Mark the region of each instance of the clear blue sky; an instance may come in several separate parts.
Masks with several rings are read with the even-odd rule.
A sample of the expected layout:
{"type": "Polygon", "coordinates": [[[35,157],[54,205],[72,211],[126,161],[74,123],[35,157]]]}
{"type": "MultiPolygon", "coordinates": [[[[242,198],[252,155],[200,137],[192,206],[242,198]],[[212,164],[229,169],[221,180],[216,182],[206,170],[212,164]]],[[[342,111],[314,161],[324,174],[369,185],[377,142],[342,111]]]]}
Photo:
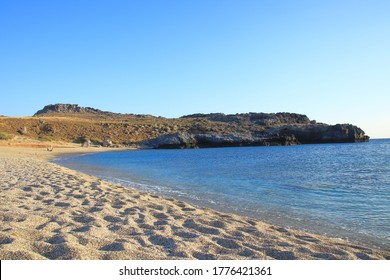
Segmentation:
{"type": "Polygon", "coordinates": [[[2,0],[0,4],[0,114],[12,116],[32,115],[44,105],[58,103],[73,103],[121,113],[140,113],[174,117],[192,113],[222,112],[227,113],[258,112],[292,112],[308,114],[309,118],[328,123],[352,123],[362,127],[371,137],[390,137],[390,1],[367,0],[335,1],[221,0],[196,0],[158,1],[136,0],[76,1],[66,0],[34,1],[2,0]]]}

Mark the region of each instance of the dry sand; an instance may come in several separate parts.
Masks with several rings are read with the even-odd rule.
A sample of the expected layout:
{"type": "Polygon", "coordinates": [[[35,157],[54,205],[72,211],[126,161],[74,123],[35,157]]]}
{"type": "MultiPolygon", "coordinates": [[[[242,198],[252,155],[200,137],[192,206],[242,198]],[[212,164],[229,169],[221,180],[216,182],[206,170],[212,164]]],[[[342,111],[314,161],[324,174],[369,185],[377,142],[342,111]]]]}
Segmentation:
{"type": "Polygon", "coordinates": [[[348,243],[344,241],[270,225],[258,220],[196,207],[174,199],[168,199],[126,188],[51,163],[46,160],[58,154],[102,151],[97,148],[55,148],[53,152],[49,152],[44,148],[0,147],[0,182],[1,188],[0,223],[0,259],[173,259],[390,259],[390,252],[380,251],[348,243]]]}

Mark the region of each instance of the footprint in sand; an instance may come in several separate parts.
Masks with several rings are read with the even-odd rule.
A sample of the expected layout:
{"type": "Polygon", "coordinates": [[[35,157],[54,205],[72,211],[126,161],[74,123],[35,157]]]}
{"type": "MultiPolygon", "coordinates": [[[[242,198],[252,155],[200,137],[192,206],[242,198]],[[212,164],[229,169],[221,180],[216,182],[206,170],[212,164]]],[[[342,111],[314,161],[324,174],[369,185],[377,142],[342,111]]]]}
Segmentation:
{"type": "Polygon", "coordinates": [[[123,213],[128,214],[126,213],[130,214],[134,214],[139,212],[143,212],[143,209],[139,207],[132,207],[124,209],[123,213]]]}
{"type": "Polygon", "coordinates": [[[112,243],[105,245],[100,248],[100,250],[105,251],[121,251],[125,250],[123,243],[117,242],[113,242],[115,243],[112,243]]]}
{"type": "Polygon", "coordinates": [[[25,187],[21,189],[26,192],[31,192],[32,190],[32,188],[30,187],[25,187]]]}
{"type": "Polygon", "coordinates": [[[222,238],[213,238],[213,242],[214,241],[219,245],[225,248],[230,249],[237,249],[241,247],[238,243],[233,240],[226,239],[222,238]]]}
{"type": "Polygon", "coordinates": [[[191,219],[187,219],[183,224],[184,227],[196,230],[197,231],[206,234],[219,235],[220,233],[219,229],[214,228],[210,227],[201,226],[199,225],[191,219]]]}
{"type": "Polygon", "coordinates": [[[370,260],[374,259],[372,258],[368,255],[364,253],[358,252],[354,254],[356,255],[355,256],[359,258],[359,259],[366,260],[370,260]]]}
{"type": "Polygon", "coordinates": [[[43,200],[42,202],[48,205],[51,205],[54,201],[54,199],[45,199],[47,200],[43,200]]]}
{"type": "Polygon", "coordinates": [[[282,242],[284,241],[280,242],[277,242],[277,246],[286,247],[293,247],[295,246],[287,242],[282,242]]]}
{"type": "Polygon", "coordinates": [[[66,207],[66,208],[70,206],[70,203],[62,202],[58,202],[53,205],[55,206],[62,207],[66,207]]]}
{"type": "Polygon", "coordinates": [[[247,257],[248,258],[257,256],[255,255],[257,254],[253,251],[249,249],[244,249],[243,251],[239,252],[239,255],[243,257],[247,257]]]}
{"type": "Polygon", "coordinates": [[[200,235],[191,232],[183,231],[178,231],[174,233],[174,235],[185,239],[192,239],[200,237],[198,236],[200,235]]]}
{"type": "Polygon", "coordinates": [[[13,242],[15,239],[11,237],[6,235],[0,234],[0,245],[9,244],[13,243],[13,242]]]}
{"type": "Polygon", "coordinates": [[[182,211],[187,212],[191,212],[196,211],[196,209],[191,207],[185,207],[181,208],[182,211]]]}
{"type": "Polygon", "coordinates": [[[321,241],[311,236],[307,235],[303,235],[295,234],[297,235],[293,235],[297,238],[304,241],[312,243],[318,243],[321,241]]]}
{"type": "Polygon", "coordinates": [[[87,196],[79,194],[74,194],[76,195],[67,195],[69,196],[73,197],[72,196],[77,199],[83,199],[87,196]]]}
{"type": "Polygon", "coordinates": [[[104,220],[112,223],[116,223],[123,222],[121,218],[112,216],[106,216],[105,215],[104,220]]]}
{"type": "Polygon", "coordinates": [[[111,232],[115,232],[120,230],[124,227],[115,224],[111,224],[107,226],[108,230],[113,231],[111,232]]]}
{"type": "Polygon", "coordinates": [[[292,260],[297,259],[297,258],[293,252],[289,251],[282,251],[274,249],[269,249],[265,251],[265,254],[270,257],[279,260],[292,260]]]}
{"type": "Polygon", "coordinates": [[[123,208],[123,205],[125,204],[114,204],[110,207],[117,209],[119,209],[123,208]]]}
{"type": "Polygon", "coordinates": [[[20,205],[22,206],[18,206],[18,208],[26,210],[30,210],[31,208],[25,205],[20,205]]]}
{"type": "Polygon", "coordinates": [[[319,259],[324,260],[334,260],[338,259],[332,254],[326,253],[315,253],[310,256],[312,256],[319,259]]]}
{"type": "Polygon", "coordinates": [[[91,213],[98,212],[102,211],[104,209],[102,207],[98,207],[94,206],[92,207],[87,211],[91,213]]]}
{"type": "Polygon", "coordinates": [[[85,215],[80,215],[78,216],[73,216],[72,218],[75,222],[82,223],[90,223],[96,220],[92,217],[85,215]]]}
{"type": "Polygon", "coordinates": [[[147,208],[156,210],[160,211],[164,210],[164,207],[159,205],[151,204],[150,204],[146,206],[147,208]]]}
{"type": "Polygon", "coordinates": [[[50,193],[45,191],[41,191],[40,194],[41,195],[46,196],[44,195],[49,195],[50,193]]]}
{"type": "Polygon", "coordinates": [[[197,259],[200,260],[214,260],[217,258],[212,254],[198,252],[194,252],[192,256],[197,259]]]}
{"type": "Polygon", "coordinates": [[[71,231],[78,232],[88,232],[91,228],[92,227],[87,225],[85,226],[79,227],[71,231]]]}
{"type": "Polygon", "coordinates": [[[223,229],[226,228],[226,224],[224,222],[218,221],[213,221],[209,222],[206,224],[212,227],[223,229]]]}
{"type": "Polygon", "coordinates": [[[166,214],[162,213],[155,213],[151,214],[154,215],[152,216],[158,219],[167,220],[169,218],[166,214]]]}
{"type": "Polygon", "coordinates": [[[82,203],[83,206],[86,206],[90,204],[90,201],[87,199],[85,199],[82,203]]]}
{"type": "Polygon", "coordinates": [[[60,235],[56,235],[50,238],[51,239],[46,240],[47,243],[54,244],[59,244],[64,243],[66,242],[66,238],[65,240],[64,236],[60,235]]]}
{"type": "Polygon", "coordinates": [[[165,236],[154,234],[156,235],[151,235],[148,239],[152,244],[156,245],[161,246],[168,250],[175,250],[177,246],[176,243],[173,238],[163,237],[165,236]]]}

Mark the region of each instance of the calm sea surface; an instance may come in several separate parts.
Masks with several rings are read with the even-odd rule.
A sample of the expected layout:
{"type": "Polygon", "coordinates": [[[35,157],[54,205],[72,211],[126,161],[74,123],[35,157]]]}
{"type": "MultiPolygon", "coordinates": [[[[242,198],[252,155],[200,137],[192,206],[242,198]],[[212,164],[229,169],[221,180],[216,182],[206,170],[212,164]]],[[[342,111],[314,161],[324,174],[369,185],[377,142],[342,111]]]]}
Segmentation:
{"type": "Polygon", "coordinates": [[[306,145],[274,147],[250,147],[182,150],[145,150],[109,152],[61,158],[55,160],[56,163],[129,187],[187,201],[196,205],[258,218],[275,224],[360,242],[390,250],[390,139],[372,140],[368,143],[306,145]]]}

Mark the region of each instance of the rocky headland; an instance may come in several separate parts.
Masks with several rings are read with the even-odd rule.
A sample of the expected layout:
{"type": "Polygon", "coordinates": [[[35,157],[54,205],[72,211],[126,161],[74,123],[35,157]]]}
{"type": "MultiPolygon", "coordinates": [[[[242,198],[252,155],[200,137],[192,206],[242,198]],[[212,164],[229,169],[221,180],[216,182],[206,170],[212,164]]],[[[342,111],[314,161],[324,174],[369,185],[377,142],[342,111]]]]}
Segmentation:
{"type": "Polygon", "coordinates": [[[56,104],[46,106],[31,117],[14,118],[0,117],[0,132],[10,138],[16,136],[43,141],[61,141],[79,143],[90,143],[94,145],[132,145],[147,148],[188,148],[246,146],[292,145],[301,144],[363,142],[369,141],[369,137],[359,127],[349,124],[342,124],[330,125],[310,120],[306,115],[291,113],[264,113],[224,114],[220,113],[187,115],[179,118],[171,118],[157,117],[150,115],[122,114],[109,112],[87,107],[81,107],[75,104],[56,104]]]}
{"type": "Polygon", "coordinates": [[[264,146],[331,143],[366,142],[370,139],[365,135],[364,131],[358,127],[350,124],[345,124],[329,125],[312,121],[305,115],[286,113],[267,114],[263,113],[250,113],[246,114],[229,115],[217,114],[186,116],[182,118],[193,118],[210,121],[228,123],[237,128],[236,132],[232,129],[223,133],[217,132],[211,132],[201,128],[188,131],[165,135],[160,136],[150,141],[143,142],[147,147],[160,148],[189,148],[241,146],[264,146]],[[245,129],[238,129],[238,127],[245,127],[245,129]]]}

